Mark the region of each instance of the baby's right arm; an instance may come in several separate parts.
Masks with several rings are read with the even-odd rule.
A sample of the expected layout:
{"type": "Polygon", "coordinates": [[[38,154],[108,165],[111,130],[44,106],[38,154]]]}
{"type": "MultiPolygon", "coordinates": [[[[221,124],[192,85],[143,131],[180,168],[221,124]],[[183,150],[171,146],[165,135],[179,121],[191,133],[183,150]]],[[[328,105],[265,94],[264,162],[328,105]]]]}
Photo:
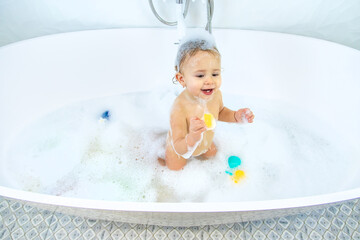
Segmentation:
{"type": "Polygon", "coordinates": [[[206,126],[205,122],[197,117],[192,117],[190,120],[189,128],[189,132],[186,137],[187,142],[188,146],[192,147],[197,143],[200,141],[201,141],[202,135],[203,132],[206,131],[206,126]]]}
{"type": "Polygon", "coordinates": [[[189,124],[189,133],[187,133],[187,124],[186,119],[183,114],[175,113],[171,117],[171,123],[172,143],[173,147],[177,154],[181,155],[185,158],[189,158],[192,154],[201,140],[202,140],[202,133],[206,130],[206,126],[204,121],[196,117],[191,117],[189,124]]]}

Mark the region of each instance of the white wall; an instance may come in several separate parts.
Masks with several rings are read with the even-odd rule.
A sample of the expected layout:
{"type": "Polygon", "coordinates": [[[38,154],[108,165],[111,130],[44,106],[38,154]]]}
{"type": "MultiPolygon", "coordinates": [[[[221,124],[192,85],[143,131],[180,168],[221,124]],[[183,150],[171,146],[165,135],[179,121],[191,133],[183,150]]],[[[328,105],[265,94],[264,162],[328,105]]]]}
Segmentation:
{"type": "MultiPolygon", "coordinates": [[[[213,22],[213,28],[220,28],[251,29],[290,33],[319,38],[343,44],[360,50],[360,0],[232,0],[215,0],[215,8],[213,22]]],[[[0,46],[21,40],[55,33],[90,29],[136,27],[166,27],[155,18],[151,11],[147,0],[0,0],[0,46]]],[[[190,4],[189,15],[186,20],[187,25],[193,27],[206,26],[206,6],[202,0],[196,0],[190,4]]],[[[176,20],[175,13],[175,0],[153,0],[159,14],[170,21],[176,20]]]]}

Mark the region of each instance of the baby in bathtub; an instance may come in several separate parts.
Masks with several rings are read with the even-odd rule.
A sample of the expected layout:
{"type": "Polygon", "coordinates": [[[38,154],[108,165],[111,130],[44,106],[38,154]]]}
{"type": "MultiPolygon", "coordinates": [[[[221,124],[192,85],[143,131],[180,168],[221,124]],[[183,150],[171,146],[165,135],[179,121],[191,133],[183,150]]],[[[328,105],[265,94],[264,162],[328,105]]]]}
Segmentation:
{"type": "Polygon", "coordinates": [[[236,111],[232,111],[224,106],[220,89],[222,80],[221,75],[221,57],[219,52],[211,35],[203,33],[204,36],[200,36],[195,38],[182,40],[178,49],[175,68],[177,72],[175,76],[176,81],[179,82],[184,89],[178,97],[174,101],[170,115],[170,130],[166,139],[165,159],[158,158],[161,165],[165,165],[172,170],[181,170],[186,164],[188,159],[192,156],[204,159],[214,156],[218,150],[213,142],[215,124],[217,120],[227,122],[233,122],[242,123],[246,121],[252,123],[255,115],[247,108],[240,109],[236,111]]]}

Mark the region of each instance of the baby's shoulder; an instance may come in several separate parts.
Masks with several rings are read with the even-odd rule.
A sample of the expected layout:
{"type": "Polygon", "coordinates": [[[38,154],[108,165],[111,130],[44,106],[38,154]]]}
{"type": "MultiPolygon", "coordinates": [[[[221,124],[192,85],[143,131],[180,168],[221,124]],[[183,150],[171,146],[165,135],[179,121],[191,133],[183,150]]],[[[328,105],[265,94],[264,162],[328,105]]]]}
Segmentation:
{"type": "Polygon", "coordinates": [[[173,103],[173,107],[181,107],[185,106],[185,101],[184,97],[180,94],[180,95],[176,97],[173,103]]]}
{"type": "Polygon", "coordinates": [[[186,107],[187,105],[185,99],[184,100],[180,94],[174,101],[172,105],[172,111],[173,113],[184,114],[185,110],[186,112],[186,107]]]}

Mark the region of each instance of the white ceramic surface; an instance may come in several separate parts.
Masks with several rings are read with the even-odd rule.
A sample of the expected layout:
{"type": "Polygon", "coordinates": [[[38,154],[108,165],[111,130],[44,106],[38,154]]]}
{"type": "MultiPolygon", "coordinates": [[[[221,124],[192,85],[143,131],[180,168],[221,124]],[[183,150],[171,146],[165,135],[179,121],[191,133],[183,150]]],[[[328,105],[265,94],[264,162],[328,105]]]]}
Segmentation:
{"type": "MultiPolygon", "coordinates": [[[[311,0],[293,1],[279,0],[275,2],[264,0],[243,0],[239,1],[229,0],[214,1],[214,12],[212,23],[213,28],[236,29],[242,29],[288,33],[328,40],[346,45],[360,50],[360,2],[356,0],[341,1],[337,0],[311,0]]],[[[0,0],[0,46],[21,40],[57,33],[95,29],[140,27],[145,28],[168,27],[156,19],[150,8],[147,0],[130,1],[126,0],[109,0],[105,2],[100,2],[96,0],[67,0],[59,1],[37,0],[0,0]]],[[[204,0],[191,0],[188,14],[185,21],[187,27],[205,27],[207,20],[207,12],[204,0]]],[[[176,0],[152,0],[159,15],[168,21],[176,21],[176,0]]]]}
{"type": "MultiPolygon", "coordinates": [[[[293,214],[330,204],[360,197],[360,178],[354,178],[353,188],[309,197],[263,201],[218,203],[143,203],[103,201],[52,196],[13,189],[5,177],[3,163],[6,147],[20,129],[47,112],[73,102],[132,91],[150,90],[156,87],[168,86],[173,73],[173,65],[176,48],[175,42],[177,34],[173,30],[155,29],[121,29],[88,31],[54,35],[23,41],[0,48],[0,153],[0,195],[10,199],[16,199],[42,208],[59,211],[70,214],[102,219],[149,224],[180,226],[202,225],[244,221],[293,214]],[[152,81],[147,81],[149,75],[154,76],[152,81]]],[[[306,107],[320,119],[325,119],[329,127],[336,127],[343,140],[356,147],[360,141],[360,97],[358,93],[360,89],[360,52],[356,50],[326,41],[290,35],[261,32],[233,30],[213,30],[218,46],[222,53],[224,72],[223,78],[230,79],[223,83],[222,91],[251,96],[285,101],[295,106],[306,107]],[[241,84],[241,88],[235,88],[236,84],[241,84]],[[349,116],[341,118],[341,125],[338,116],[349,116]]]]}

